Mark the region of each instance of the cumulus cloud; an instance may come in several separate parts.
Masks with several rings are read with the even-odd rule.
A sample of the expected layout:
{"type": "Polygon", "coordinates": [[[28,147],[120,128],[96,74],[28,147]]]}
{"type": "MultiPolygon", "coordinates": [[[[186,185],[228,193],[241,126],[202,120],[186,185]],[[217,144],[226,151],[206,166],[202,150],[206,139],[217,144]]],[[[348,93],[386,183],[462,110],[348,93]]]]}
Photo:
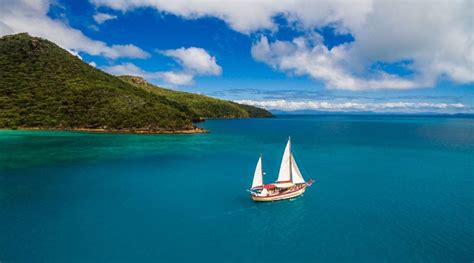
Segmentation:
{"type": "Polygon", "coordinates": [[[168,71],[166,72],[157,72],[157,76],[162,79],[167,83],[169,83],[175,85],[190,85],[194,83],[193,78],[194,76],[187,73],[181,72],[168,71]]]}
{"type": "Polygon", "coordinates": [[[259,41],[254,44],[251,51],[253,57],[257,60],[270,65],[274,68],[285,72],[289,72],[296,75],[308,75],[316,80],[322,80],[330,88],[357,90],[388,88],[397,89],[406,89],[429,85],[419,80],[407,79],[380,71],[372,73],[372,78],[364,78],[353,75],[346,65],[350,59],[348,55],[351,50],[351,44],[340,45],[335,47],[330,50],[317,38],[306,38],[300,37],[296,38],[292,41],[276,41],[273,43],[269,43],[267,38],[263,36],[259,41]]]}
{"type": "Polygon", "coordinates": [[[200,75],[219,75],[222,73],[222,69],[216,62],[216,58],[212,56],[205,50],[201,48],[192,47],[188,48],[182,48],[177,49],[160,51],[161,54],[171,57],[178,61],[181,64],[185,71],[191,72],[200,75]]]}
{"type": "Polygon", "coordinates": [[[114,45],[110,46],[103,42],[91,39],[86,36],[80,31],[71,27],[60,20],[56,20],[52,19],[47,16],[50,4],[50,0],[4,0],[0,9],[0,36],[22,32],[27,32],[35,36],[46,38],[68,50],[72,50],[75,52],[84,52],[93,55],[103,56],[114,59],[119,57],[140,58],[146,58],[150,55],[140,48],[130,44],[126,45],[114,45]]]}
{"type": "Polygon", "coordinates": [[[129,75],[140,76],[150,80],[160,80],[173,85],[190,85],[194,83],[194,76],[219,75],[222,73],[222,68],[216,63],[216,58],[212,56],[204,49],[195,47],[183,48],[184,47],[172,50],[163,50],[158,52],[175,60],[183,67],[178,71],[159,71],[153,72],[145,71],[131,63],[126,63],[103,67],[105,71],[115,75],[129,75]]]}
{"type": "Polygon", "coordinates": [[[358,1],[356,5],[352,4],[351,8],[347,8],[348,1],[298,1],[284,0],[280,1],[266,0],[251,1],[251,0],[232,1],[210,0],[204,1],[192,0],[92,0],[90,1],[98,6],[106,6],[117,10],[126,11],[141,7],[150,7],[162,11],[170,13],[189,19],[211,16],[224,20],[232,29],[244,33],[250,33],[262,29],[276,29],[277,27],[273,18],[277,15],[281,14],[304,27],[327,24],[337,22],[344,19],[344,23],[358,24],[363,22],[364,16],[368,14],[372,8],[372,0],[366,0],[358,1]]]}
{"type": "Polygon", "coordinates": [[[67,51],[71,54],[77,57],[82,60],[84,59],[80,56],[79,52],[78,52],[74,50],[66,49],[66,51],[67,51]]]}
{"type": "Polygon", "coordinates": [[[278,1],[268,0],[250,1],[246,0],[236,1],[210,0],[206,1],[188,0],[177,1],[171,0],[91,0],[96,6],[105,6],[118,10],[125,11],[141,7],[149,7],[189,19],[211,16],[224,20],[232,29],[246,34],[279,30],[275,20],[276,16],[284,17],[301,36],[291,41],[267,40],[271,33],[266,33],[253,45],[252,54],[256,59],[282,71],[298,75],[306,75],[323,82],[330,88],[357,90],[376,89],[404,89],[433,86],[441,79],[448,79],[456,83],[462,84],[474,82],[474,37],[472,23],[473,2],[469,0],[439,1],[405,1],[361,0],[356,4],[346,1],[278,1]],[[329,49],[310,32],[327,26],[334,27],[336,33],[352,34],[354,41],[329,49]],[[402,61],[410,61],[410,69],[413,73],[408,77],[389,73],[382,69],[374,71],[372,66],[377,63],[396,63],[402,61]]]}
{"type": "Polygon", "coordinates": [[[171,57],[179,63],[182,68],[177,71],[158,71],[152,72],[143,70],[137,66],[131,63],[126,63],[103,67],[103,70],[111,74],[118,75],[129,75],[140,76],[147,79],[164,81],[165,83],[177,86],[182,85],[190,85],[194,83],[194,77],[204,75],[220,75],[222,72],[222,68],[216,63],[216,58],[212,56],[205,50],[201,48],[192,47],[188,48],[181,48],[170,50],[158,51],[163,55],[171,57]]]}
{"type": "Polygon", "coordinates": [[[105,13],[103,13],[97,12],[93,17],[95,21],[99,24],[101,24],[109,20],[112,20],[117,18],[117,16],[105,13]]]}
{"type": "Polygon", "coordinates": [[[166,71],[160,71],[152,72],[143,70],[137,66],[131,63],[124,63],[110,66],[102,67],[103,70],[111,74],[116,75],[126,75],[139,76],[149,80],[157,80],[167,82],[165,83],[178,86],[181,85],[190,85],[194,83],[193,75],[184,72],[166,71]]]}
{"type": "Polygon", "coordinates": [[[358,102],[320,101],[299,101],[277,100],[266,100],[262,101],[250,100],[238,100],[235,102],[239,103],[261,107],[271,110],[281,110],[286,111],[309,110],[324,111],[347,112],[359,111],[382,112],[402,112],[406,113],[429,112],[470,112],[473,110],[461,103],[438,103],[416,102],[405,102],[401,101],[395,102],[358,102]]]}
{"type": "Polygon", "coordinates": [[[127,75],[143,77],[146,78],[153,74],[145,71],[144,71],[135,65],[131,63],[122,63],[124,64],[119,64],[115,65],[102,67],[103,70],[111,74],[116,75],[127,75]]]}

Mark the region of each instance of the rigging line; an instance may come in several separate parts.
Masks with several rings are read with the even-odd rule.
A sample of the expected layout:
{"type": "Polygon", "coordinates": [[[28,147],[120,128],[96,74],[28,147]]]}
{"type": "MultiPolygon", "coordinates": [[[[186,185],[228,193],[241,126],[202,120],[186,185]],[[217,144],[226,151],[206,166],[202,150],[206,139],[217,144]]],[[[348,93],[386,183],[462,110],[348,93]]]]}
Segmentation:
{"type": "MultiPolygon", "coordinates": [[[[304,166],[300,161],[298,164],[298,166],[305,174],[309,175],[309,174],[306,170],[304,166]]],[[[292,152],[295,160],[296,158],[297,160],[296,155],[295,153],[294,155],[294,150],[292,148],[292,152]]]]}

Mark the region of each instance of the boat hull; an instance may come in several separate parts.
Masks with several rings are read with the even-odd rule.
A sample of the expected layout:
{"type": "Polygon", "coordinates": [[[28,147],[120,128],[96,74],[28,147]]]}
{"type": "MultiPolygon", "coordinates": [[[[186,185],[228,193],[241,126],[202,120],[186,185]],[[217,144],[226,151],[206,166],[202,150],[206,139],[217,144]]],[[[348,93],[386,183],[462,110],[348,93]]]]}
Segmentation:
{"type": "Polygon", "coordinates": [[[281,194],[265,196],[251,195],[252,199],[256,202],[269,202],[282,200],[289,199],[302,195],[305,191],[308,185],[304,185],[302,188],[289,192],[281,193],[281,194]]]}

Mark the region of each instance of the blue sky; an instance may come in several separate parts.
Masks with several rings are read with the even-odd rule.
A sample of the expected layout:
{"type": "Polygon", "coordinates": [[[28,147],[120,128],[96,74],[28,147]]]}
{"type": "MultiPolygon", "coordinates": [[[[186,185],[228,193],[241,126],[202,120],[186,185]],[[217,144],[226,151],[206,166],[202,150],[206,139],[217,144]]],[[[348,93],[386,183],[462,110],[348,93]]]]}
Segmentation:
{"type": "Polygon", "coordinates": [[[0,12],[0,35],[26,31],[33,35],[47,38],[81,57],[85,62],[110,73],[140,75],[156,85],[205,94],[273,109],[294,110],[410,112],[474,112],[474,54],[472,1],[446,2],[412,2],[357,1],[357,6],[347,0],[335,3],[312,1],[291,2],[253,1],[232,1],[224,3],[219,1],[101,0],[82,1],[64,0],[22,0],[18,1],[6,0],[4,10],[0,12]]]}

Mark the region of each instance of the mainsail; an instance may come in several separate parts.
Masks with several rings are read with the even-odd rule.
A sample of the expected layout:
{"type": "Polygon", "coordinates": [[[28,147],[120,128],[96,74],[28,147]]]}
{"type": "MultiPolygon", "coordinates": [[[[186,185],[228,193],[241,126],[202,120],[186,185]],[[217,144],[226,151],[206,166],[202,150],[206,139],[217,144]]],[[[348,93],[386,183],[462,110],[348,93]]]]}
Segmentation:
{"type": "Polygon", "coordinates": [[[277,182],[290,182],[294,184],[305,183],[305,181],[298,167],[293,155],[291,151],[291,139],[289,138],[288,142],[285,149],[282,160],[278,177],[277,182]]]}
{"type": "Polygon", "coordinates": [[[291,139],[289,139],[285,149],[280,167],[279,173],[278,177],[277,182],[286,182],[291,180],[291,170],[290,165],[291,159],[291,139]]]}
{"type": "Polygon", "coordinates": [[[262,163],[262,157],[260,157],[257,163],[252,184],[252,187],[250,188],[262,187],[263,185],[263,180],[262,163]]]}

